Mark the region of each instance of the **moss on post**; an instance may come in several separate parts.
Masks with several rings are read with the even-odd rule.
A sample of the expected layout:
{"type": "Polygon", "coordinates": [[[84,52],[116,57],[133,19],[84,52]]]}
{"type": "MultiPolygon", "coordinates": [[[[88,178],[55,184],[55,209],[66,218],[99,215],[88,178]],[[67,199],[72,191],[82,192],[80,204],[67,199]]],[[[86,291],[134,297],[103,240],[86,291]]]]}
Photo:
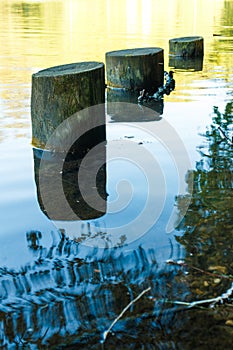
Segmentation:
{"type": "Polygon", "coordinates": [[[122,88],[134,91],[138,91],[143,88],[153,91],[163,84],[164,70],[164,60],[163,49],[159,48],[155,48],[138,48],[125,50],[121,50],[109,52],[106,53],[106,61],[107,83],[108,87],[122,88]]]}
{"type": "Polygon", "coordinates": [[[203,37],[199,36],[192,36],[188,37],[183,37],[171,39],[169,41],[169,54],[173,56],[175,56],[187,58],[188,57],[192,58],[197,57],[203,57],[204,53],[204,42],[203,37]]]}

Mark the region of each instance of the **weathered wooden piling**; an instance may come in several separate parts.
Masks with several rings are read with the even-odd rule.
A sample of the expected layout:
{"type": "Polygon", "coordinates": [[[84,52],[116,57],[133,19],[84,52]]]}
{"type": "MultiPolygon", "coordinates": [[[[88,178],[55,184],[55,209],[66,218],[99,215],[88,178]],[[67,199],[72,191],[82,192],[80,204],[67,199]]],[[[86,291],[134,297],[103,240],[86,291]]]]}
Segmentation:
{"type": "MultiPolygon", "coordinates": [[[[103,103],[105,100],[105,81],[104,64],[100,62],[82,62],[52,67],[38,72],[32,75],[31,109],[32,129],[32,141],[35,146],[44,148],[50,137],[62,122],[77,112],[88,107],[103,103]]],[[[97,128],[94,138],[97,143],[105,138],[105,133],[103,128],[97,128]]],[[[85,123],[89,123],[89,129],[92,129],[91,116],[89,120],[80,120],[80,124],[85,123]]],[[[85,147],[89,147],[89,142],[92,142],[90,138],[84,141],[85,147]]],[[[102,118],[103,126],[105,123],[105,116],[103,112],[102,118]]]]}
{"type": "Polygon", "coordinates": [[[123,88],[128,90],[137,91],[144,88],[148,90],[155,91],[159,86],[163,85],[164,71],[164,53],[163,49],[154,47],[148,48],[139,48],[122,50],[107,52],[106,55],[106,63],[107,83],[108,87],[123,88]]]}
{"type": "Polygon", "coordinates": [[[204,42],[203,37],[199,36],[189,36],[191,37],[186,37],[174,38],[169,40],[169,55],[182,57],[186,58],[188,57],[192,58],[197,57],[202,57],[204,54],[204,42]]]}

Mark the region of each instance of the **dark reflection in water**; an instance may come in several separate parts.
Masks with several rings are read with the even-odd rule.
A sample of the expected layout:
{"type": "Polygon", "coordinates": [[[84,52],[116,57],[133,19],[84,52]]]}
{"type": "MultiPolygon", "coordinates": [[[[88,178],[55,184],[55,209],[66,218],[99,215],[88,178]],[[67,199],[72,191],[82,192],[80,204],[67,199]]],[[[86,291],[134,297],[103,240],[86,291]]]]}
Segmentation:
{"type": "Polygon", "coordinates": [[[169,57],[169,67],[173,67],[175,69],[189,70],[196,71],[202,71],[203,67],[203,57],[199,58],[192,58],[174,57],[169,57]]]}
{"type": "Polygon", "coordinates": [[[42,10],[41,6],[42,8],[41,4],[30,4],[25,2],[19,3],[14,2],[11,6],[12,10],[15,14],[19,15],[26,19],[32,16],[39,17],[41,17],[42,10]]]}
{"type": "Polygon", "coordinates": [[[233,15],[233,2],[231,1],[225,1],[224,7],[222,11],[222,15],[221,22],[224,23],[224,26],[222,26],[220,34],[229,37],[233,37],[232,17],[233,15]]]}
{"type": "Polygon", "coordinates": [[[107,114],[111,117],[111,121],[116,122],[138,122],[157,121],[161,120],[163,112],[164,104],[164,100],[156,101],[151,101],[145,104],[145,109],[143,105],[138,104],[138,93],[133,92],[120,89],[109,89],[109,87],[106,91],[107,102],[107,114]],[[127,102],[122,104],[118,102],[127,102]],[[136,103],[137,107],[134,107],[136,103]]]}
{"type": "Polygon", "coordinates": [[[106,153],[105,142],[98,147],[98,154],[94,153],[93,155],[88,157],[88,162],[82,163],[83,160],[77,152],[69,152],[64,160],[64,153],[44,151],[40,149],[33,149],[34,159],[34,170],[38,201],[41,209],[52,220],[76,220],[80,219],[84,220],[97,218],[105,214],[106,210],[106,153]],[[61,193],[59,184],[61,180],[62,184],[62,194],[69,205],[66,212],[66,207],[61,199],[61,193]],[[48,214],[42,200],[46,203],[47,199],[51,204],[50,211],[48,214]],[[43,168],[41,168],[41,160],[43,156],[43,168]],[[81,181],[79,175],[81,170],[82,176],[81,181]],[[40,176],[43,177],[43,182],[40,181],[40,176]],[[92,182],[95,186],[89,186],[92,182]],[[41,191],[43,194],[43,200],[41,197],[41,191]],[[82,197],[85,193],[85,198],[82,197]],[[61,164],[63,165],[61,169],[61,164]]]}

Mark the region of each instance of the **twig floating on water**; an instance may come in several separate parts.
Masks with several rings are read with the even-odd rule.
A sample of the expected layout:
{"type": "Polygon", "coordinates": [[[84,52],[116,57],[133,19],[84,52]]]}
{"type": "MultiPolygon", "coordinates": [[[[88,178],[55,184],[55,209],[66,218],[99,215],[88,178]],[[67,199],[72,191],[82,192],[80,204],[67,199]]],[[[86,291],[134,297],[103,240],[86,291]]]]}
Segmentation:
{"type": "Polygon", "coordinates": [[[197,267],[190,265],[186,263],[182,260],[177,261],[170,259],[165,262],[170,265],[174,265],[178,266],[185,267],[198,271],[201,273],[214,277],[225,278],[223,279],[228,279],[232,280],[233,279],[233,275],[229,275],[217,273],[206,271],[197,267]]]}
{"type": "Polygon", "coordinates": [[[102,342],[104,343],[109,333],[113,327],[123,315],[132,305],[134,303],[140,299],[144,294],[151,290],[151,287],[149,287],[141,292],[138,296],[129,303],[122,311],[114,320],[107,330],[104,332],[103,336],[103,340],[102,342]]]}

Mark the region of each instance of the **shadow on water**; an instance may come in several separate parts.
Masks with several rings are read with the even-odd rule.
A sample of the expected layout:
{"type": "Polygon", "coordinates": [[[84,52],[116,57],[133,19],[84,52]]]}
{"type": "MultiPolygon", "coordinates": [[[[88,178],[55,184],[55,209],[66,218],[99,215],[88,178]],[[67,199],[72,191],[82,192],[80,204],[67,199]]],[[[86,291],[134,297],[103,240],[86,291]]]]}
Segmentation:
{"type": "MultiPolygon", "coordinates": [[[[232,256],[233,241],[232,208],[232,150],[230,130],[233,103],[229,103],[223,115],[214,107],[213,123],[206,132],[206,144],[198,149],[202,157],[190,175],[194,175],[194,187],[190,207],[178,228],[183,234],[175,239],[186,248],[186,257],[184,262],[174,261],[158,263],[157,256],[159,248],[153,247],[145,249],[141,246],[133,250],[128,250],[122,247],[107,249],[88,248],[67,236],[65,231],[51,232],[52,243],[50,248],[46,248],[41,244],[43,233],[36,231],[27,232],[26,236],[28,247],[32,255],[32,262],[18,270],[0,268],[0,345],[2,349],[18,348],[33,349],[76,349],[81,347],[87,349],[223,349],[231,349],[233,332],[233,323],[232,294],[228,294],[227,303],[220,299],[215,303],[204,302],[194,307],[189,303],[195,300],[203,300],[220,296],[227,290],[232,290],[233,269],[232,256]],[[104,333],[125,307],[149,287],[151,289],[133,304],[129,308],[115,324],[105,341],[101,343],[104,333]]],[[[186,196],[177,196],[176,202],[180,214],[186,200],[186,196]]]]}

